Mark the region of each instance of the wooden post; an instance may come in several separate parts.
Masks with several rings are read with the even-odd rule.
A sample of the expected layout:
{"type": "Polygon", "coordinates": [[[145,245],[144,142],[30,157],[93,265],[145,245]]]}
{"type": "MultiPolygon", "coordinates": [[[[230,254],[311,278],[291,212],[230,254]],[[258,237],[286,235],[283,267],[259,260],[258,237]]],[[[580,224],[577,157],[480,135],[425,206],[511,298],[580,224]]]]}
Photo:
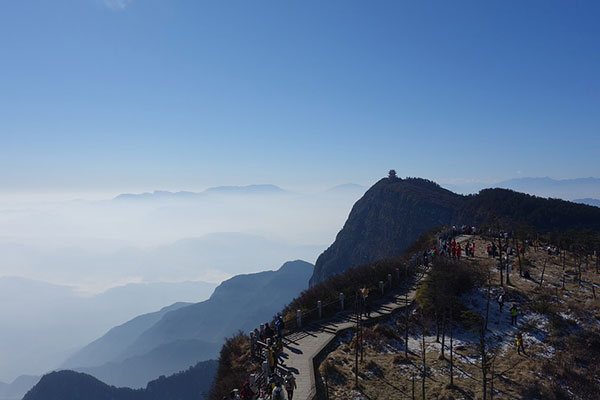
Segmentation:
{"type": "Polygon", "coordinates": [[[297,327],[300,328],[302,327],[302,324],[301,311],[299,308],[297,311],[297,327]]]}
{"type": "Polygon", "coordinates": [[[344,293],[339,293],[340,304],[341,310],[342,312],[344,309],[344,293]]]}
{"type": "Polygon", "coordinates": [[[379,281],[379,286],[381,293],[382,297],[384,294],[384,285],[383,281],[379,281]]]}
{"type": "Polygon", "coordinates": [[[318,313],[318,318],[321,319],[322,317],[322,302],[320,299],[317,303],[318,313]]]}
{"type": "Polygon", "coordinates": [[[389,288],[391,291],[392,287],[392,275],[390,274],[388,274],[388,282],[389,288]]]}

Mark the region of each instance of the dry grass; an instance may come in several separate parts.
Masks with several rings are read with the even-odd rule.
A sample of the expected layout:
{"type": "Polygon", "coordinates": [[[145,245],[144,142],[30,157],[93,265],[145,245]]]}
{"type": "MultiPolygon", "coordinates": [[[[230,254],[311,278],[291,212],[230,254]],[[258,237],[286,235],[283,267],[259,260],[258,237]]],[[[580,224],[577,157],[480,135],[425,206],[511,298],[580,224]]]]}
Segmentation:
{"type": "MultiPolygon", "coordinates": [[[[497,349],[494,361],[494,399],[597,399],[600,391],[600,300],[593,297],[591,282],[600,282],[600,278],[591,267],[582,272],[582,286],[573,277],[566,279],[564,291],[562,285],[563,268],[558,256],[548,256],[546,252],[529,249],[523,261],[534,280],[519,277],[517,259],[511,277],[511,286],[504,286],[509,300],[518,304],[523,313],[546,316],[547,322],[540,342],[527,343],[527,356],[519,355],[512,345],[497,349]],[[546,264],[543,284],[538,285],[544,260],[546,264]]],[[[416,350],[405,359],[403,349],[393,353],[383,353],[375,341],[384,342],[397,334],[390,326],[382,325],[365,331],[366,344],[364,361],[359,367],[359,392],[353,390],[355,380],[353,352],[335,350],[328,356],[337,360],[337,373],[345,377],[345,384],[330,386],[330,399],[393,399],[412,398],[412,378],[414,373],[416,398],[421,398],[421,358],[416,350]]],[[[449,388],[448,353],[445,360],[439,360],[440,348],[433,337],[428,339],[426,356],[427,372],[425,395],[427,399],[482,399],[482,387],[477,342],[467,343],[457,349],[459,353],[469,357],[473,364],[455,355],[455,387],[449,388]]],[[[480,239],[476,243],[476,257],[465,261],[490,269],[492,285],[499,286],[499,274],[495,267],[498,262],[485,255],[485,242],[480,239]]],[[[575,260],[568,254],[565,269],[577,270],[575,260]]],[[[539,326],[523,324],[521,329],[539,332],[539,326]]],[[[463,319],[479,319],[474,314],[463,319]]]]}

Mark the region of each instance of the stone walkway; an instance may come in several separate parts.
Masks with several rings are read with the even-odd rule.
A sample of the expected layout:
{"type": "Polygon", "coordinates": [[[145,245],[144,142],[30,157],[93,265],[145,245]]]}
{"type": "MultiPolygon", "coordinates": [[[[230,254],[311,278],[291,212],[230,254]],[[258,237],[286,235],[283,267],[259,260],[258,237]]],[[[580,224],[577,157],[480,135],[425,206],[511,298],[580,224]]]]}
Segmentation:
{"type": "MultiPolygon", "coordinates": [[[[350,311],[346,311],[320,323],[313,323],[304,329],[287,336],[284,341],[283,368],[293,373],[296,378],[297,388],[294,394],[294,400],[313,400],[316,395],[316,387],[314,365],[314,359],[342,332],[354,328],[356,324],[356,315],[350,311]]],[[[384,298],[372,304],[371,318],[363,318],[364,321],[372,322],[379,319],[385,319],[391,314],[407,306],[406,297],[406,287],[390,293],[384,298]]],[[[417,285],[422,277],[414,278],[408,289],[408,306],[414,301],[417,285]]]]}

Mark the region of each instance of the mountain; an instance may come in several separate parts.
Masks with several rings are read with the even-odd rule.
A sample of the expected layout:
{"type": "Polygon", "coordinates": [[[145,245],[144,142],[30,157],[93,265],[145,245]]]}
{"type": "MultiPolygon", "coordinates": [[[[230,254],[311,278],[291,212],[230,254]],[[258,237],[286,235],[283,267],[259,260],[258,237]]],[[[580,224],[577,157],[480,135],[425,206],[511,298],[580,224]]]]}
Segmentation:
{"type": "Polygon", "coordinates": [[[89,375],[68,370],[53,372],[44,376],[25,396],[22,400],[196,400],[205,398],[204,394],[208,392],[213,381],[217,366],[217,362],[213,360],[208,360],[196,364],[186,370],[167,377],[162,376],[148,383],[145,389],[118,388],[108,385],[89,375]]]}
{"type": "Polygon", "coordinates": [[[313,264],[299,260],[284,263],[278,270],[236,276],[221,283],[208,300],[190,305],[176,304],[155,313],[143,315],[112,329],[104,336],[91,343],[66,361],[64,365],[72,369],[90,374],[109,384],[136,388],[144,386],[150,379],[180,370],[198,361],[216,357],[225,338],[240,330],[249,331],[262,322],[268,320],[308,286],[308,281],[313,271],[313,264]]]}
{"type": "Polygon", "coordinates": [[[23,375],[15,379],[12,383],[8,384],[4,383],[0,383],[0,400],[21,400],[28,390],[30,390],[33,386],[39,382],[41,376],[23,375]]]}
{"type": "Polygon", "coordinates": [[[384,178],[371,187],[354,205],[344,226],[337,236],[333,244],[318,257],[315,267],[315,271],[311,279],[311,285],[318,283],[330,275],[342,272],[350,267],[367,263],[379,259],[399,255],[419,236],[433,227],[449,223],[455,211],[461,203],[461,196],[453,193],[432,182],[418,179],[392,179],[384,178]]]}
{"type": "Polygon", "coordinates": [[[269,184],[255,184],[244,186],[221,186],[208,188],[202,192],[198,192],[180,191],[176,192],[164,191],[155,191],[136,194],[126,193],[118,195],[112,200],[120,201],[143,200],[192,200],[200,198],[204,195],[262,195],[283,194],[288,192],[277,186],[269,184]]]}
{"type": "Polygon", "coordinates": [[[218,349],[224,338],[240,330],[247,331],[257,326],[260,322],[270,318],[303,290],[308,287],[308,281],[313,271],[313,264],[299,260],[284,263],[277,271],[268,271],[252,274],[238,275],[224,282],[216,288],[212,296],[207,300],[168,313],[149,329],[144,332],[121,356],[125,358],[143,354],[161,345],[180,340],[199,339],[214,343],[218,349]]]}
{"type": "Polygon", "coordinates": [[[159,376],[172,374],[200,361],[218,357],[219,349],[215,344],[195,339],[186,340],[178,340],[160,345],[144,354],[131,357],[119,362],[109,362],[101,366],[86,368],[75,368],[79,372],[84,372],[112,385],[134,388],[142,388],[151,380],[159,376]]]}
{"type": "Polygon", "coordinates": [[[600,207],[600,199],[588,198],[585,198],[581,199],[577,199],[573,200],[573,202],[582,204],[586,204],[591,206],[600,207]]]}
{"type": "Polygon", "coordinates": [[[165,307],[156,312],[141,315],[123,324],[111,329],[104,335],[81,349],[71,356],[62,364],[61,368],[90,367],[99,366],[109,362],[119,355],[123,351],[136,340],[138,336],[157,322],[168,312],[190,305],[190,303],[179,302],[169,306],[165,307]]]}
{"type": "Polygon", "coordinates": [[[12,380],[21,375],[40,375],[59,366],[73,352],[107,332],[111,327],[129,320],[138,315],[159,309],[166,304],[171,304],[179,300],[195,302],[207,299],[214,290],[217,284],[202,282],[136,283],[112,288],[104,292],[94,295],[83,294],[71,286],[59,285],[13,277],[1,277],[0,282],[0,320],[2,324],[0,331],[0,352],[2,359],[0,366],[0,376],[4,380],[12,380]]]}
{"type": "Polygon", "coordinates": [[[236,195],[260,195],[283,194],[287,192],[279,187],[275,185],[267,184],[262,184],[260,185],[234,186],[222,186],[210,188],[207,189],[202,193],[207,194],[213,194],[236,195]]]}
{"type": "Polygon", "coordinates": [[[318,257],[310,284],[314,285],[331,275],[343,272],[349,268],[384,258],[398,256],[425,231],[444,225],[480,225],[496,222],[498,215],[502,226],[515,228],[521,225],[529,225],[541,231],[577,229],[600,229],[600,209],[557,199],[545,199],[505,189],[485,189],[475,195],[462,196],[449,191],[430,181],[416,178],[396,179],[384,178],[371,187],[353,207],[345,224],[332,245],[318,257]]]}
{"type": "Polygon", "coordinates": [[[592,177],[584,178],[566,179],[558,180],[547,177],[524,177],[503,181],[493,185],[492,187],[509,189],[529,194],[543,197],[560,198],[570,200],[577,198],[589,197],[596,198],[600,197],[600,178],[596,178],[592,177]]]}

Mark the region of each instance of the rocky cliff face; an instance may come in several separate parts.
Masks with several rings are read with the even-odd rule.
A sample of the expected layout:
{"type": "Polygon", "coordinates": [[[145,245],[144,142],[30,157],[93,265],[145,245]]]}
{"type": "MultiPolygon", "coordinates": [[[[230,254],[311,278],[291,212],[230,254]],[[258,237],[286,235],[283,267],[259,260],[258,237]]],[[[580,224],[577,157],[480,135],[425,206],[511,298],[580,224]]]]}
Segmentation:
{"type": "Polygon", "coordinates": [[[394,179],[384,178],[371,187],[354,206],[344,227],[338,234],[334,243],[318,258],[310,284],[316,284],[330,275],[340,273],[349,268],[387,257],[399,256],[413,242],[421,235],[432,228],[452,223],[455,212],[461,205],[463,197],[444,189],[432,182],[421,179],[394,179]]]}

